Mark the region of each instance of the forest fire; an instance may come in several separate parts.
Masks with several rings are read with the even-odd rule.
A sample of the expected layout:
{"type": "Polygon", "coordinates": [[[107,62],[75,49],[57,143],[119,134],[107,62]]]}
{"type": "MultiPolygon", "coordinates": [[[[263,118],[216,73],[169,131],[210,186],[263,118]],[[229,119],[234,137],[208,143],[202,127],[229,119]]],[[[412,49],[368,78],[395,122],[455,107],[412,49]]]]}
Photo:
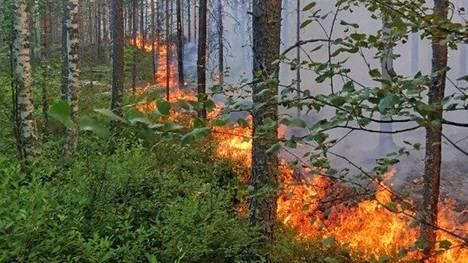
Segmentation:
{"type": "Polygon", "coordinates": [[[170,62],[169,67],[167,67],[168,55],[175,54],[176,50],[175,44],[169,45],[155,41],[154,44],[150,41],[144,39],[140,36],[137,36],[134,40],[130,40],[130,44],[135,46],[139,49],[143,50],[148,53],[151,53],[154,46],[157,59],[156,63],[156,67],[155,80],[154,87],[148,84],[137,88],[137,94],[141,94],[150,88],[165,89],[168,83],[170,90],[170,96],[171,100],[175,101],[181,97],[179,96],[186,96],[188,95],[179,90],[177,80],[177,66],[172,57],[172,55],[169,59],[170,62]],[[169,81],[167,82],[168,78],[166,77],[169,76],[169,81]]]}
{"type": "MultiPolygon", "coordinates": [[[[392,191],[386,185],[395,174],[393,170],[386,173],[384,181],[379,183],[375,182],[375,198],[356,200],[357,204],[349,205],[343,204],[343,200],[329,201],[329,194],[334,191],[347,191],[348,187],[323,176],[307,174],[300,179],[296,179],[293,170],[283,161],[280,168],[281,175],[279,179],[280,189],[278,193],[277,210],[278,219],[285,225],[297,233],[297,239],[322,238],[331,239],[338,244],[348,247],[354,257],[366,260],[383,256],[395,257],[400,254],[400,260],[408,261],[420,258],[418,250],[413,248],[416,244],[419,231],[417,227],[411,227],[414,214],[408,210],[402,213],[402,206],[394,203],[392,191]]],[[[213,137],[218,143],[216,153],[219,158],[226,158],[238,162],[247,168],[251,166],[251,143],[252,131],[250,127],[242,127],[236,124],[232,127],[213,127],[213,137]]],[[[442,231],[438,231],[440,254],[435,257],[438,262],[466,262],[468,258],[468,249],[462,246],[459,240],[442,231]],[[450,245],[444,249],[443,243],[450,245]]],[[[468,223],[457,224],[458,215],[454,209],[454,201],[446,201],[441,207],[439,213],[439,221],[440,227],[455,232],[459,231],[467,233],[468,229],[468,223]]],[[[176,77],[177,68],[174,61],[170,66],[170,102],[176,102],[182,100],[197,100],[194,92],[185,92],[178,87],[176,77]]],[[[165,87],[167,74],[165,63],[168,49],[166,45],[160,45],[158,49],[160,53],[160,62],[156,76],[156,83],[154,87],[148,86],[138,89],[141,93],[151,88],[161,89],[165,87]]],[[[137,38],[136,45],[147,52],[151,52],[151,44],[137,38]]],[[[139,109],[143,111],[154,110],[156,106],[155,102],[141,104],[139,109]]],[[[222,103],[208,116],[211,120],[219,114],[222,103]]],[[[279,137],[283,137],[287,128],[283,126],[278,129],[279,137]]],[[[176,119],[180,118],[178,113],[172,112],[170,117],[176,119]]],[[[240,213],[245,214],[245,208],[239,208],[240,213]]],[[[248,173],[242,179],[247,181],[249,177],[248,173]]],[[[250,115],[246,122],[251,123],[250,115]]]]}

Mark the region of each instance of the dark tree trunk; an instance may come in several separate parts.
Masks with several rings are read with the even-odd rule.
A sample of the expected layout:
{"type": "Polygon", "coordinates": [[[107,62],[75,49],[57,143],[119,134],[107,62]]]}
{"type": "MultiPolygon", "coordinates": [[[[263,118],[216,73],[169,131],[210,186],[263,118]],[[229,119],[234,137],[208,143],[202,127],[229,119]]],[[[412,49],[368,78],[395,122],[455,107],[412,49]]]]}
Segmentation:
{"type": "Polygon", "coordinates": [[[179,87],[183,88],[185,86],[184,75],[183,50],[184,52],[183,36],[182,19],[182,15],[181,0],[176,0],[176,4],[177,26],[177,50],[178,72],[178,81],[179,87]]]}
{"type": "MultiPolygon", "coordinates": [[[[67,4],[66,0],[62,0],[63,9],[62,28],[62,39],[61,43],[62,43],[61,49],[62,55],[62,59],[63,65],[66,65],[67,61],[67,57],[66,53],[67,47],[67,33],[66,22],[66,18],[68,15],[68,11],[67,4]]],[[[61,99],[64,101],[68,100],[67,99],[67,71],[66,67],[62,67],[62,71],[61,94],[61,99]]]]}
{"type": "Polygon", "coordinates": [[[145,5],[144,6],[145,0],[141,0],[140,5],[140,21],[139,19],[140,25],[140,34],[144,41],[146,38],[145,21],[144,11],[145,5]]]}
{"type": "Polygon", "coordinates": [[[155,40],[156,42],[155,29],[156,25],[155,24],[155,0],[151,0],[150,2],[151,8],[151,44],[152,64],[152,68],[153,84],[156,83],[156,75],[155,77],[156,71],[156,55],[155,40]]]}
{"type": "Polygon", "coordinates": [[[188,42],[191,42],[192,40],[191,33],[192,29],[191,20],[191,0],[187,0],[187,24],[188,42]]]}
{"type": "Polygon", "coordinates": [[[223,1],[219,0],[217,2],[217,12],[218,34],[218,68],[219,80],[219,84],[222,85],[224,84],[224,34],[223,13],[223,7],[222,2],[223,1]]]}
{"type": "MultiPolygon", "coordinates": [[[[301,93],[301,66],[300,68],[301,60],[301,48],[299,45],[296,50],[296,58],[298,65],[297,64],[296,75],[296,82],[297,80],[296,87],[297,91],[296,96],[297,99],[300,99],[301,93]]],[[[296,42],[299,43],[300,39],[300,34],[301,14],[301,5],[300,1],[302,0],[297,0],[296,15],[296,42]]],[[[300,118],[301,112],[301,108],[298,104],[297,109],[297,117],[300,118]]]]}
{"type": "Polygon", "coordinates": [[[165,5],[166,12],[165,16],[166,36],[166,100],[170,102],[170,82],[171,70],[170,66],[171,48],[170,34],[171,34],[170,26],[171,27],[170,23],[169,2],[171,0],[166,0],[166,7],[165,5]]]}
{"type": "Polygon", "coordinates": [[[277,79],[279,74],[279,64],[273,62],[279,57],[280,47],[281,21],[281,0],[254,0],[252,9],[253,51],[253,72],[254,82],[252,95],[254,104],[261,104],[265,105],[253,111],[253,135],[252,162],[252,175],[251,184],[253,197],[249,201],[249,224],[254,227],[260,227],[261,231],[259,240],[266,248],[274,241],[274,228],[276,221],[276,193],[278,169],[278,156],[274,153],[270,154],[266,153],[277,141],[277,129],[265,130],[259,128],[267,120],[278,122],[278,110],[277,103],[274,99],[278,93],[278,85],[276,81],[269,81],[272,77],[277,79]]]}
{"type": "Polygon", "coordinates": [[[89,41],[88,46],[94,44],[93,26],[93,17],[92,15],[93,7],[90,1],[88,4],[88,22],[87,20],[88,26],[88,30],[87,30],[89,41]]]}
{"type": "MultiPolygon", "coordinates": [[[[428,96],[429,98],[429,105],[433,105],[437,108],[429,117],[432,123],[437,121],[439,124],[426,127],[426,142],[425,165],[424,177],[423,200],[423,217],[424,221],[421,226],[420,239],[425,243],[424,255],[427,256],[433,254],[435,248],[436,232],[433,226],[437,224],[438,203],[440,187],[440,172],[442,156],[442,127],[441,122],[443,115],[442,101],[443,101],[446,84],[446,71],[448,56],[448,51],[446,39],[448,34],[442,28],[433,34],[432,48],[433,52],[432,65],[432,71],[433,77],[428,96]]],[[[447,20],[449,4],[449,0],[434,0],[434,11],[437,23],[441,23],[447,20]]]]}
{"type": "Polygon", "coordinates": [[[415,75],[419,70],[419,42],[420,44],[419,37],[419,33],[413,33],[411,37],[411,74],[415,75]]]}
{"type": "Polygon", "coordinates": [[[51,37],[51,25],[52,21],[51,16],[51,4],[49,0],[45,2],[44,14],[43,19],[43,44],[42,42],[43,50],[42,54],[43,60],[42,65],[43,73],[42,94],[42,110],[44,121],[44,128],[43,126],[44,133],[48,133],[47,132],[49,121],[49,117],[48,113],[49,105],[48,83],[49,79],[49,67],[50,45],[52,40],[51,37]]]}
{"type": "MultiPolygon", "coordinates": [[[[283,24],[284,24],[286,28],[289,28],[289,1],[291,0],[283,0],[284,2],[284,6],[283,10],[284,18],[283,24]]],[[[289,30],[284,30],[283,33],[282,37],[283,43],[281,43],[287,47],[290,45],[289,36],[289,30]]]]}
{"type": "MultiPolygon", "coordinates": [[[[194,42],[197,41],[198,27],[199,22],[198,17],[198,11],[197,4],[197,0],[193,0],[194,2],[194,23],[193,21],[194,27],[194,34],[193,38],[194,42]]],[[[198,6],[199,8],[199,4],[198,2],[198,6]]]]}
{"type": "MultiPolygon", "coordinates": [[[[199,31],[198,42],[198,48],[197,71],[197,88],[199,99],[206,100],[206,59],[207,37],[207,0],[199,0],[199,20],[198,27],[199,31]]],[[[199,116],[204,119],[206,119],[207,115],[206,109],[204,108],[199,112],[199,116]]]]}
{"type": "Polygon", "coordinates": [[[97,57],[96,55],[99,64],[100,63],[102,58],[102,13],[102,7],[103,3],[101,1],[97,2],[97,10],[96,25],[96,29],[97,49],[97,57]]]}
{"type": "Polygon", "coordinates": [[[113,49],[112,56],[113,60],[112,64],[113,68],[112,75],[112,97],[111,108],[114,113],[122,117],[122,102],[123,96],[124,74],[124,43],[123,20],[123,0],[112,0],[112,31],[113,49]]]}
{"type": "Polygon", "coordinates": [[[104,1],[103,6],[102,24],[103,30],[103,42],[104,46],[103,51],[103,57],[105,60],[106,63],[108,60],[108,43],[109,37],[107,19],[108,11],[107,7],[108,3],[108,1],[104,1]]]}
{"type": "Polygon", "coordinates": [[[156,73],[157,71],[158,66],[159,68],[160,60],[160,56],[161,36],[161,21],[160,12],[161,4],[160,6],[161,0],[157,0],[156,3],[156,44],[157,42],[156,49],[156,73]]]}
{"type": "Polygon", "coordinates": [[[132,81],[132,91],[134,95],[136,91],[136,78],[137,54],[137,50],[138,50],[136,46],[137,42],[136,40],[137,38],[137,1],[139,0],[133,0],[132,3],[132,30],[133,30],[132,34],[133,42],[132,63],[131,75],[132,81]]]}

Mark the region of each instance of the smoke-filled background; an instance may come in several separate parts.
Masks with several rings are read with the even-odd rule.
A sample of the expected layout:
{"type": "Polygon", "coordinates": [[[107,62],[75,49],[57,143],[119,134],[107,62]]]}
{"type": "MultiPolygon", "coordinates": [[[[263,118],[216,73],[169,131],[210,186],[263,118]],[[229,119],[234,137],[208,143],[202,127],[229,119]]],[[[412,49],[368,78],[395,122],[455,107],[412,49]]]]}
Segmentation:
{"type": "MultiPolygon", "coordinates": [[[[224,81],[234,85],[244,79],[250,79],[252,66],[250,1],[233,0],[223,2],[223,13],[225,52],[225,65],[228,73],[224,81]]],[[[358,165],[368,169],[374,166],[375,159],[406,145],[404,141],[419,143],[424,146],[425,136],[425,130],[421,128],[414,131],[392,135],[394,144],[382,143],[382,134],[355,131],[340,142],[333,150],[346,156],[358,165]]],[[[418,33],[412,33],[406,43],[399,42],[393,51],[395,55],[394,68],[397,73],[410,78],[420,71],[424,75],[430,74],[432,53],[430,40],[421,40],[418,33]]],[[[448,194],[462,203],[466,203],[468,194],[468,177],[464,174],[468,169],[467,158],[451,145],[444,142],[443,148],[442,197],[448,194]]],[[[382,29],[382,20],[372,19],[369,11],[362,7],[354,7],[353,12],[343,11],[338,13],[332,34],[332,39],[342,37],[355,31],[369,34],[373,34],[382,29]],[[340,24],[342,20],[348,23],[358,24],[359,28],[345,32],[346,27],[340,24]]],[[[421,187],[421,177],[423,170],[424,147],[419,152],[414,152],[397,165],[397,175],[394,181],[394,186],[418,193],[421,187]]],[[[365,61],[359,54],[343,55],[333,58],[334,61],[349,58],[345,66],[351,69],[350,77],[368,86],[378,86],[379,84],[372,81],[367,69],[366,61],[374,68],[380,69],[380,60],[375,58],[376,50],[364,50],[365,61]]],[[[454,84],[465,87],[468,83],[456,80],[468,74],[468,45],[460,44],[457,50],[449,50],[449,68],[446,95],[455,92],[454,84]]],[[[314,11],[319,10],[322,15],[329,14],[322,22],[322,26],[316,23],[311,24],[300,31],[300,39],[326,38],[331,30],[336,10],[335,1],[327,0],[318,0],[314,11]]],[[[297,0],[283,0],[282,50],[296,44],[297,12],[297,0]]],[[[313,71],[301,69],[301,89],[309,89],[313,94],[330,93],[330,79],[318,85],[315,80],[317,76],[313,71]]],[[[326,62],[328,58],[328,51],[325,44],[319,51],[309,52],[321,43],[302,46],[301,59],[306,61],[310,58],[316,62],[326,62]]],[[[464,129],[444,126],[444,134],[459,142],[459,146],[468,149],[468,139],[462,140],[468,135],[464,129]]],[[[282,85],[290,85],[296,78],[296,73],[288,64],[282,63],[280,73],[280,80],[282,85]]],[[[301,113],[303,119],[310,123],[333,115],[333,109],[326,109],[319,113],[301,113]]],[[[468,115],[465,111],[445,113],[445,118],[455,121],[467,121],[468,115]]],[[[210,54],[209,69],[215,70],[217,61],[215,49],[210,54]]],[[[464,22],[468,16],[455,11],[451,14],[454,21],[464,22]]],[[[453,0],[454,10],[458,10],[462,7],[468,8],[468,1],[453,0]]],[[[342,160],[333,159],[332,163],[339,169],[350,165],[342,160]]],[[[334,80],[334,89],[338,91],[344,82],[337,76],[334,80]]],[[[337,130],[331,134],[338,139],[349,131],[347,130],[337,130]]],[[[415,124],[394,124],[393,130],[411,127],[415,124]]],[[[301,22],[312,13],[301,11],[301,22]]],[[[284,110],[280,112],[295,115],[296,109],[284,110]]],[[[287,55],[294,60],[297,51],[294,50],[287,55]]],[[[375,130],[381,129],[377,123],[368,127],[375,130]]],[[[295,149],[298,156],[307,149],[295,149]]],[[[311,2],[302,0],[300,3],[302,7],[311,2]]],[[[195,63],[195,56],[190,57],[189,64],[195,63]]],[[[296,131],[287,130],[286,136],[296,131]]],[[[209,19],[216,19],[212,15],[209,19]]]]}

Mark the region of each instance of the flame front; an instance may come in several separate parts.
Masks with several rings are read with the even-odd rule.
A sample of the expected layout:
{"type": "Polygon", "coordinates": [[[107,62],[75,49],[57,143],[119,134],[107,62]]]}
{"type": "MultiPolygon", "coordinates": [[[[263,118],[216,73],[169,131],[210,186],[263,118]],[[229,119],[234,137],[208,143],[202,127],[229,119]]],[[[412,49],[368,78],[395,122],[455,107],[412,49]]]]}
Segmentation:
{"type": "MultiPolygon", "coordinates": [[[[354,257],[367,260],[384,255],[395,255],[414,246],[418,236],[418,228],[411,228],[412,218],[402,213],[391,212],[386,205],[392,202],[392,194],[384,183],[395,175],[394,171],[387,172],[384,182],[376,184],[375,200],[363,200],[354,205],[344,205],[343,200],[329,201],[330,193],[334,189],[340,191],[346,191],[346,186],[341,185],[324,176],[314,175],[308,175],[299,180],[294,177],[294,171],[283,162],[280,167],[281,175],[279,179],[280,188],[277,204],[277,211],[278,219],[284,224],[296,232],[298,239],[333,237],[336,242],[349,248],[354,257]],[[324,202],[328,204],[326,210],[322,207],[324,202]]],[[[232,127],[213,127],[213,136],[217,143],[216,155],[221,158],[226,158],[240,163],[247,168],[251,167],[251,143],[252,131],[250,127],[243,127],[236,125],[232,127]]],[[[138,88],[138,93],[142,93],[150,88],[161,89],[166,87],[167,69],[169,69],[170,102],[176,102],[180,100],[197,100],[194,92],[185,92],[178,87],[176,78],[177,70],[175,62],[166,67],[166,60],[169,48],[174,52],[174,46],[155,43],[155,47],[159,50],[159,63],[155,78],[156,82],[154,86],[149,85],[138,88]]],[[[437,231],[438,240],[447,240],[453,244],[453,248],[442,252],[436,257],[436,261],[441,263],[462,262],[468,262],[468,249],[461,245],[460,241],[443,231],[437,231]]],[[[450,231],[468,233],[468,223],[459,224],[455,221],[458,215],[454,208],[454,201],[450,200],[443,202],[439,212],[439,225],[450,231]]],[[[152,44],[139,37],[133,42],[139,48],[148,52],[152,51],[152,44]]],[[[156,106],[155,102],[145,102],[138,107],[142,111],[154,110],[156,106]]],[[[416,252],[410,252],[401,261],[411,261],[421,256],[416,252]]],[[[211,120],[218,115],[222,107],[221,103],[209,116],[211,120]]],[[[241,205],[235,209],[243,215],[247,214],[246,206],[241,205]]],[[[278,130],[279,138],[283,137],[287,127],[282,126],[278,130]]],[[[181,113],[171,112],[171,118],[176,119],[182,118],[181,113]]],[[[248,181],[250,176],[245,174],[243,180],[248,181]]],[[[401,206],[396,208],[401,211],[401,206]]],[[[249,117],[250,126],[252,121],[249,117]]]]}

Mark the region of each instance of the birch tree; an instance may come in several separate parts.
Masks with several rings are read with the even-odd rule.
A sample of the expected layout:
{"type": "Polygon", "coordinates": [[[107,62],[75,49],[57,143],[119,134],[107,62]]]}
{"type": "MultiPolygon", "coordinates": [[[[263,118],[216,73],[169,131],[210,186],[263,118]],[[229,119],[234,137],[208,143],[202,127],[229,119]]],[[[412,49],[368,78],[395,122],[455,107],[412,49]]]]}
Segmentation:
{"type": "Polygon", "coordinates": [[[77,121],[78,115],[78,98],[79,80],[78,57],[78,13],[79,5],[78,0],[68,0],[67,4],[66,31],[67,44],[66,49],[66,65],[65,65],[67,73],[66,84],[66,96],[71,108],[71,119],[74,124],[74,126],[67,129],[67,135],[66,142],[64,146],[64,155],[72,155],[77,145],[78,135],[77,121]]]}
{"type": "Polygon", "coordinates": [[[15,10],[14,23],[14,27],[13,60],[13,89],[15,96],[14,110],[18,149],[20,157],[23,161],[27,161],[31,157],[39,153],[38,140],[34,111],[33,98],[33,89],[31,73],[29,30],[29,20],[30,14],[28,5],[26,0],[15,0],[14,5],[15,10]]]}
{"type": "MultiPolygon", "coordinates": [[[[384,47],[382,56],[381,60],[381,64],[382,78],[386,81],[383,85],[391,85],[392,79],[392,74],[394,74],[394,63],[393,42],[391,37],[392,31],[389,25],[390,21],[390,17],[386,14],[382,14],[382,29],[384,47]]],[[[396,149],[396,144],[394,143],[392,134],[387,132],[391,132],[393,128],[392,123],[382,122],[380,125],[380,130],[383,132],[379,134],[379,144],[377,150],[379,155],[385,155],[388,151],[392,151],[396,149]]],[[[386,121],[389,118],[385,115],[381,118],[386,121]]]]}

